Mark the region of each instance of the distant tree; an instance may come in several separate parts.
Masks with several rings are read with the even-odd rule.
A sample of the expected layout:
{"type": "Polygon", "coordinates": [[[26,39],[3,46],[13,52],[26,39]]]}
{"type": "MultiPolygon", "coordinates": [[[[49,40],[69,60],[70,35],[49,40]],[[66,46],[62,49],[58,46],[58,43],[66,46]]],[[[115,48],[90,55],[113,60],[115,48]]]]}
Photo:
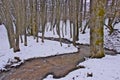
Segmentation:
{"type": "Polygon", "coordinates": [[[120,0],[107,0],[106,6],[107,14],[106,12],[106,17],[108,20],[108,24],[105,24],[105,25],[109,30],[109,34],[113,34],[111,33],[115,30],[114,29],[115,24],[120,22],[119,20],[120,18],[120,7],[119,3],[120,5],[120,0]]]}
{"type": "Polygon", "coordinates": [[[41,16],[40,15],[41,20],[42,32],[42,42],[44,42],[44,37],[46,25],[47,21],[47,16],[46,18],[47,14],[47,9],[46,0],[41,0],[40,3],[41,3],[40,8],[41,14],[40,12],[41,16]]]}
{"type": "Polygon", "coordinates": [[[73,25],[72,27],[73,21],[73,11],[74,13],[73,8],[72,0],[69,0],[68,4],[69,8],[69,14],[70,26],[70,38],[74,37],[73,36],[73,25]]]}
{"type": "Polygon", "coordinates": [[[67,19],[68,13],[67,15],[68,11],[67,8],[68,10],[68,0],[62,0],[61,10],[62,9],[61,13],[62,21],[63,21],[62,24],[62,34],[64,38],[64,32],[66,36],[68,31],[67,28],[67,19]]]}
{"type": "Polygon", "coordinates": [[[23,33],[24,35],[24,45],[27,46],[27,28],[29,25],[29,16],[28,18],[29,11],[28,13],[29,9],[26,8],[30,8],[28,6],[28,1],[30,0],[22,0],[22,4],[21,2],[22,5],[21,7],[22,9],[21,13],[22,11],[22,17],[21,15],[22,19],[22,29],[23,27],[21,35],[21,37],[23,33]]]}
{"type": "Polygon", "coordinates": [[[91,4],[92,0],[90,0],[89,5],[89,11],[86,11],[87,7],[87,1],[85,0],[84,3],[84,14],[83,18],[86,22],[84,28],[83,26],[82,34],[84,34],[87,27],[89,27],[90,18],[89,20],[90,16],[92,9],[91,11],[92,2],[91,4]]]}
{"type": "Polygon", "coordinates": [[[2,24],[2,20],[0,16],[0,26],[2,24]]]}
{"type": "Polygon", "coordinates": [[[83,13],[83,0],[80,0],[80,16],[79,14],[80,18],[80,26],[81,30],[79,31],[82,31],[82,25],[83,13]]]}
{"type": "Polygon", "coordinates": [[[34,37],[34,39],[37,34],[37,0],[31,0],[31,4],[32,8],[31,10],[32,18],[32,33],[34,37]]]}
{"type": "Polygon", "coordinates": [[[76,8],[76,0],[74,1],[72,0],[72,4],[73,10],[72,14],[73,16],[73,21],[72,19],[73,23],[73,45],[76,46],[76,41],[77,41],[76,37],[77,31],[77,24],[76,11],[77,13],[76,8]]]}
{"type": "Polygon", "coordinates": [[[60,9],[61,5],[59,0],[56,0],[56,31],[59,37],[60,43],[62,47],[61,38],[60,25],[60,20],[61,14],[60,9]]]}
{"type": "Polygon", "coordinates": [[[2,2],[0,0],[0,26],[2,23],[2,14],[3,16],[2,11],[2,2]]]}
{"type": "Polygon", "coordinates": [[[76,29],[76,33],[75,38],[76,36],[76,41],[80,40],[79,39],[79,28],[83,29],[82,28],[82,13],[81,15],[82,10],[81,8],[84,7],[79,5],[83,5],[83,1],[82,3],[83,0],[81,0],[81,4],[79,0],[76,0],[76,7],[75,5],[76,9],[75,22],[76,26],[75,24],[76,29]],[[79,11],[79,7],[80,7],[81,10],[79,11]],[[80,17],[79,16],[79,12],[80,12],[80,17]],[[80,22],[79,21],[79,17],[80,18],[80,22]],[[79,26],[79,24],[80,24],[80,25],[79,26]]]}
{"type": "Polygon", "coordinates": [[[111,15],[110,13],[111,16],[108,16],[108,25],[107,26],[110,31],[109,30],[110,35],[114,30],[114,28],[112,24],[113,24],[116,14],[116,11],[114,7],[115,7],[114,4],[115,4],[115,0],[112,0],[112,1],[109,7],[110,7],[110,11],[111,15]]]}
{"type": "Polygon", "coordinates": [[[86,6],[87,0],[84,0],[84,14],[83,18],[85,21],[86,15],[86,10],[87,4],[86,6]]]}

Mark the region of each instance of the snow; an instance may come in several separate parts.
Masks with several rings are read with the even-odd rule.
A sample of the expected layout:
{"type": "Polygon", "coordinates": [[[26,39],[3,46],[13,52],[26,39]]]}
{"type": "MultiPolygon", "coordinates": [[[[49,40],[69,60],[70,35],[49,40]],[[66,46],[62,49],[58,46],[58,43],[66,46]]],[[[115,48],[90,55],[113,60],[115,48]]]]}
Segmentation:
{"type": "Polygon", "coordinates": [[[105,41],[105,47],[109,49],[114,50],[117,52],[120,52],[120,29],[119,31],[117,30],[112,33],[112,34],[108,36],[106,34],[105,41]]]}
{"type": "Polygon", "coordinates": [[[62,78],[57,79],[53,78],[53,75],[49,75],[43,80],[120,80],[120,70],[119,66],[120,68],[120,63],[117,61],[120,61],[120,55],[113,56],[107,55],[103,58],[101,59],[89,59],[79,64],[78,66],[81,65],[85,66],[85,68],[80,69],[70,72],[69,74],[62,78]],[[87,74],[91,74],[92,72],[92,77],[87,77],[87,74]]]}
{"type": "MultiPolygon", "coordinates": [[[[120,23],[116,24],[114,28],[115,30],[110,36],[108,32],[110,30],[106,29],[106,26],[104,29],[104,35],[105,33],[104,38],[104,47],[115,51],[119,53],[120,53],[120,23]]],[[[106,20],[106,24],[107,22],[109,20],[106,20]]]]}
{"type": "MultiPolygon", "coordinates": [[[[55,55],[57,55],[67,53],[77,52],[79,50],[71,44],[64,44],[63,42],[62,47],[59,42],[55,41],[45,40],[43,44],[41,41],[41,39],[39,39],[39,44],[38,42],[37,44],[35,39],[32,38],[34,37],[28,37],[28,46],[24,46],[23,44],[20,44],[20,47],[21,51],[16,53],[14,53],[12,49],[9,49],[9,45],[7,35],[6,29],[5,28],[3,24],[1,27],[0,25],[0,46],[1,44],[0,49],[0,69],[4,69],[4,68],[6,64],[10,64],[10,62],[15,62],[17,61],[13,58],[15,57],[19,57],[22,61],[22,63],[25,59],[26,60],[30,58],[43,57],[45,57],[55,55]]],[[[15,65],[19,65],[19,63],[17,64],[12,64],[15,65]]]]}
{"type": "Polygon", "coordinates": [[[78,43],[83,44],[90,44],[90,29],[86,29],[86,33],[84,34],[79,34],[79,41],[77,41],[78,43]]]}

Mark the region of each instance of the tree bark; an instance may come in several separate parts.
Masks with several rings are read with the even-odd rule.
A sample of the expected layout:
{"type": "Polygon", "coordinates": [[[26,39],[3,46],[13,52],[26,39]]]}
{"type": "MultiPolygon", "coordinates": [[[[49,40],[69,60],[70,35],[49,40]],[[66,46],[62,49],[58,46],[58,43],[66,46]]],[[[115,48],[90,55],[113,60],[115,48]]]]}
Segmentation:
{"type": "Polygon", "coordinates": [[[104,51],[104,45],[103,47],[104,41],[104,33],[103,29],[104,25],[104,21],[105,7],[104,8],[106,0],[95,0],[93,1],[92,2],[92,12],[90,20],[90,49],[91,57],[100,58],[105,56],[104,51]]]}
{"type": "Polygon", "coordinates": [[[15,38],[13,25],[10,11],[11,5],[10,6],[10,1],[8,0],[0,0],[2,1],[3,11],[5,15],[4,17],[5,19],[4,20],[4,24],[7,30],[8,37],[10,48],[14,48],[15,46],[15,38]]]}

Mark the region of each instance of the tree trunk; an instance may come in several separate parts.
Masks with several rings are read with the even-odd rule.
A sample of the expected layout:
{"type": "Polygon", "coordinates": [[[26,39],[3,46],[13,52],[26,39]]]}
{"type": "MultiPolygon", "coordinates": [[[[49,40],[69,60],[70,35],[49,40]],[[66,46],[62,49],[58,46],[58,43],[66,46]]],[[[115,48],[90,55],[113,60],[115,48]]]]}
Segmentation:
{"type": "Polygon", "coordinates": [[[83,19],[85,20],[86,16],[86,0],[84,0],[84,15],[83,19]]]}
{"type": "Polygon", "coordinates": [[[4,15],[5,13],[4,19],[5,17],[6,21],[4,21],[4,24],[7,30],[8,38],[10,46],[10,48],[14,48],[15,46],[15,38],[13,25],[10,11],[11,5],[10,6],[10,1],[8,0],[0,0],[2,1],[2,5],[4,8],[3,9],[4,15]]]}
{"type": "Polygon", "coordinates": [[[82,31],[82,20],[83,16],[82,18],[83,6],[83,0],[80,0],[80,28],[81,30],[79,31],[82,31]]]}
{"type": "Polygon", "coordinates": [[[60,13],[61,15],[60,10],[60,1],[58,0],[56,0],[56,31],[59,37],[59,40],[62,47],[61,37],[60,30],[60,17],[61,17],[60,13]]]}
{"type": "Polygon", "coordinates": [[[93,6],[92,4],[92,12],[90,22],[90,49],[91,57],[100,58],[105,56],[104,51],[103,45],[104,43],[104,34],[103,30],[104,24],[104,20],[105,8],[104,10],[105,6],[104,8],[106,0],[96,0],[92,1],[93,6]]]}
{"type": "Polygon", "coordinates": [[[15,32],[16,32],[15,37],[15,43],[14,52],[16,52],[20,51],[19,43],[19,39],[21,31],[22,31],[21,28],[22,24],[21,23],[21,11],[20,13],[21,9],[20,8],[21,4],[21,0],[15,1],[17,0],[13,0],[13,2],[15,9],[15,15],[16,19],[15,26],[16,27],[15,32]]]}
{"type": "Polygon", "coordinates": [[[41,0],[41,19],[42,31],[42,42],[44,42],[45,27],[46,27],[45,24],[46,26],[46,22],[47,18],[46,20],[47,11],[46,4],[46,0],[41,0]]]}

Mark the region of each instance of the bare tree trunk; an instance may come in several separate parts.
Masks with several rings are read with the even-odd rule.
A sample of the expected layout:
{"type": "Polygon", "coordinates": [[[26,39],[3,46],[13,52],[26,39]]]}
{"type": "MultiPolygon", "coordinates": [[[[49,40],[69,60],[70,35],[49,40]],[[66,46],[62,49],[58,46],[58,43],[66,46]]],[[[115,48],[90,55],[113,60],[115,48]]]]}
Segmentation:
{"type": "Polygon", "coordinates": [[[2,3],[0,3],[0,26],[2,24],[5,18],[4,14],[3,9],[2,3]]]}
{"type": "Polygon", "coordinates": [[[44,42],[44,38],[45,28],[46,22],[45,24],[46,20],[46,17],[45,17],[47,14],[46,9],[47,11],[46,4],[46,0],[41,0],[41,17],[42,21],[41,19],[42,31],[42,42],[44,42]]]}
{"type": "Polygon", "coordinates": [[[69,14],[70,26],[70,38],[74,37],[73,36],[73,31],[72,27],[73,21],[73,8],[72,1],[70,0],[69,1],[68,5],[69,3],[69,14]]]}
{"type": "Polygon", "coordinates": [[[82,31],[82,34],[84,34],[86,29],[89,24],[90,20],[89,20],[87,21],[86,22],[86,23],[82,31]]]}
{"type": "Polygon", "coordinates": [[[115,2],[115,0],[112,0],[112,2],[110,6],[110,10],[113,15],[114,13],[114,15],[109,17],[108,20],[108,26],[107,26],[110,31],[109,32],[110,35],[114,30],[113,25],[112,25],[114,21],[116,15],[116,11],[114,12],[113,13],[113,9],[115,2]]]}
{"type": "Polygon", "coordinates": [[[81,30],[79,31],[82,31],[82,18],[83,6],[83,0],[80,0],[80,28],[81,30]]]}
{"type": "MultiPolygon", "coordinates": [[[[78,20],[79,14],[79,5],[80,1],[78,0],[76,0],[76,18],[75,16],[76,20],[76,38],[77,42],[79,39],[79,18],[78,20]]],[[[80,23],[80,27],[82,27],[82,20],[80,23]]],[[[83,5],[82,3],[81,5],[83,5]]],[[[80,18],[82,18],[81,16],[80,18]]]]}
{"type": "Polygon", "coordinates": [[[86,16],[86,0],[84,0],[84,15],[83,19],[85,20],[86,16]]]}
{"type": "Polygon", "coordinates": [[[2,8],[1,10],[2,5],[0,3],[0,26],[2,23],[2,18],[3,20],[2,15],[2,8]]]}
{"type": "Polygon", "coordinates": [[[2,21],[1,16],[0,14],[0,25],[2,25],[2,21]]]}
{"type": "Polygon", "coordinates": [[[73,4],[72,8],[73,6],[73,13],[74,11],[73,16],[73,45],[76,46],[76,38],[77,26],[76,13],[76,1],[71,2],[73,3],[72,6],[73,4]]]}
{"type": "Polygon", "coordinates": [[[14,52],[16,52],[20,51],[19,42],[19,40],[21,29],[20,27],[22,26],[21,23],[21,11],[20,13],[21,9],[20,8],[21,4],[21,0],[15,1],[17,0],[13,0],[13,2],[15,9],[15,14],[16,20],[15,24],[16,30],[15,28],[16,33],[15,38],[15,43],[14,52]]]}
{"type": "Polygon", "coordinates": [[[4,24],[7,30],[8,38],[10,46],[10,48],[14,48],[15,46],[15,38],[13,25],[10,11],[11,5],[10,6],[10,1],[8,0],[0,0],[2,1],[3,11],[5,15],[4,17],[4,19],[5,17],[4,24]]]}
{"type": "Polygon", "coordinates": [[[23,29],[24,37],[24,46],[27,46],[27,27],[30,25],[29,20],[30,22],[29,18],[30,10],[29,4],[29,0],[23,0],[21,1],[25,3],[23,3],[24,5],[24,10],[23,8],[24,12],[24,20],[25,18],[24,22],[25,20],[24,25],[24,31],[23,29]]]}
{"type": "Polygon", "coordinates": [[[61,18],[60,11],[60,1],[58,0],[56,0],[56,21],[57,19],[56,26],[56,31],[59,36],[59,38],[61,46],[62,46],[61,38],[60,29],[60,16],[61,18]]]}
{"type": "Polygon", "coordinates": [[[23,43],[22,35],[24,34],[24,30],[27,30],[25,29],[26,27],[26,19],[25,21],[26,18],[25,13],[26,15],[25,8],[26,10],[25,3],[26,3],[25,0],[21,0],[21,10],[20,11],[21,15],[20,20],[21,18],[21,32],[20,33],[21,43],[23,43]]]}
{"type": "Polygon", "coordinates": [[[32,0],[32,30],[34,38],[35,38],[35,37],[37,33],[37,30],[36,32],[37,28],[37,20],[36,22],[37,18],[37,0],[32,0]]]}
{"type": "Polygon", "coordinates": [[[39,42],[39,38],[38,35],[40,27],[40,17],[41,19],[40,14],[40,2],[41,1],[37,0],[37,25],[36,29],[37,27],[36,32],[36,38],[37,36],[36,42],[39,42]]]}

